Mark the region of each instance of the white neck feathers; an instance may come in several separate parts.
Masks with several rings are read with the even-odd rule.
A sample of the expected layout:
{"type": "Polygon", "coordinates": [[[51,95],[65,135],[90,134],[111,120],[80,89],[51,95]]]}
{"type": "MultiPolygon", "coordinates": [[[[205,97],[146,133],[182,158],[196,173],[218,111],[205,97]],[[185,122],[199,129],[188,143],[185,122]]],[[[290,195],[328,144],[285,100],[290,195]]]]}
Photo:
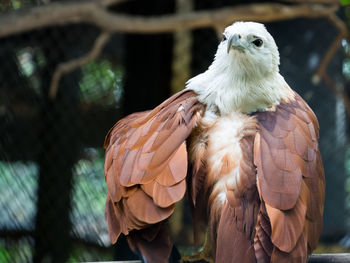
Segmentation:
{"type": "Polygon", "coordinates": [[[225,114],[233,112],[251,113],[257,111],[264,111],[272,106],[277,105],[284,99],[292,98],[293,92],[278,71],[264,75],[253,73],[244,75],[237,73],[243,69],[234,70],[237,65],[221,66],[214,62],[207,71],[191,79],[187,83],[187,88],[196,92],[199,96],[199,100],[207,106],[211,111],[219,110],[221,114],[225,114]]]}

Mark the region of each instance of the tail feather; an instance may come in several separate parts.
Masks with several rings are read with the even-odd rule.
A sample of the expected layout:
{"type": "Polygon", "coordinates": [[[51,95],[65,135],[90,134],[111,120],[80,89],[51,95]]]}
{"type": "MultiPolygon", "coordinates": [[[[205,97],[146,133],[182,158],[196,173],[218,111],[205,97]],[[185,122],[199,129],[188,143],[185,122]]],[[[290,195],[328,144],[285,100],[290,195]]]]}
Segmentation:
{"type": "Polygon", "coordinates": [[[142,255],[144,262],[151,263],[168,263],[170,258],[173,247],[173,244],[170,239],[167,222],[162,222],[145,229],[131,232],[127,237],[129,245],[135,252],[142,255]]]}
{"type": "Polygon", "coordinates": [[[257,220],[257,223],[255,228],[256,230],[256,234],[254,238],[254,246],[255,254],[257,262],[262,263],[269,263],[272,252],[274,248],[270,237],[271,235],[271,226],[269,221],[267,217],[263,213],[260,209],[257,220]]]}
{"type": "Polygon", "coordinates": [[[305,252],[307,248],[307,235],[305,231],[304,231],[301,236],[300,236],[296,245],[291,252],[287,253],[280,250],[276,247],[274,249],[271,258],[271,263],[306,263],[308,259],[308,255],[305,252]]]}
{"type": "Polygon", "coordinates": [[[256,262],[255,257],[254,248],[252,242],[247,237],[246,233],[239,230],[234,222],[236,218],[234,209],[227,203],[223,205],[220,221],[218,225],[216,245],[216,263],[251,263],[256,262]]]}

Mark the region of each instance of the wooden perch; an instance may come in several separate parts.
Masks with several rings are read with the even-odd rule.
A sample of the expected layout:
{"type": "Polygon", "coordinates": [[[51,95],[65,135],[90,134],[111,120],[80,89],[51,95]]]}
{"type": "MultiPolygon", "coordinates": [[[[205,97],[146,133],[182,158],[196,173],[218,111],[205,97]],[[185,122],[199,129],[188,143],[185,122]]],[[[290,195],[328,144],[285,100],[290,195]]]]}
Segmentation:
{"type": "MultiPolygon", "coordinates": [[[[308,261],[310,263],[346,263],[350,262],[350,254],[344,254],[346,253],[342,254],[317,254],[311,255],[308,261]]],[[[141,261],[112,261],[114,262],[109,262],[112,263],[141,263],[141,261]]],[[[108,262],[103,262],[106,263],[108,262]]],[[[197,262],[192,262],[195,263],[197,262]]]]}
{"type": "Polygon", "coordinates": [[[338,254],[315,254],[311,255],[308,261],[310,263],[346,263],[350,262],[350,254],[346,253],[340,253],[338,254]]]}

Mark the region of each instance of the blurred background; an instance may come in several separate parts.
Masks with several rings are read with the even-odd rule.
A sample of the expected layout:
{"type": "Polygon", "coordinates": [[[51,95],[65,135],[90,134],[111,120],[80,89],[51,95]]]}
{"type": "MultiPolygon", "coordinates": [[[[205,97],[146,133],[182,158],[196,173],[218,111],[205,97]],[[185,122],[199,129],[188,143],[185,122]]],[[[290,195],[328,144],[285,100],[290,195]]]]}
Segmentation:
{"type": "MultiPolygon", "coordinates": [[[[128,252],[122,239],[117,247],[110,245],[104,214],[104,206],[106,190],[103,172],[104,154],[103,144],[106,133],[118,119],[132,112],[153,108],[173,93],[183,89],[187,79],[205,70],[211,63],[224,27],[237,20],[254,20],[264,22],[279,47],[281,58],[280,71],[287,81],[312,107],[319,119],[321,130],[320,145],[325,168],[327,184],[323,236],[318,252],[331,252],[350,251],[350,150],[349,146],[350,46],[347,39],[350,11],[346,1],[326,0],[237,1],[233,0],[107,0],[65,1],[43,0],[0,0],[0,262],[69,262],[126,259],[128,252]]],[[[172,220],[172,231],[179,248],[184,251],[191,246],[190,216],[186,209],[186,204],[180,204],[172,220]]]]}

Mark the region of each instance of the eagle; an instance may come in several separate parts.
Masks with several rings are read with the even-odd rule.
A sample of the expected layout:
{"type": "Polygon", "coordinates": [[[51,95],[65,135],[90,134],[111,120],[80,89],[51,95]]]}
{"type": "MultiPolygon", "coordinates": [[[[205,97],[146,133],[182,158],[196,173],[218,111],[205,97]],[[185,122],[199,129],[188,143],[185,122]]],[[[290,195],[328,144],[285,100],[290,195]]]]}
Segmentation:
{"type": "Polygon", "coordinates": [[[325,190],[324,170],[318,145],[319,125],[315,114],[304,100],[291,89],[279,72],[280,57],[276,43],[263,24],[252,22],[236,22],[226,28],[212,63],[205,72],[194,77],[187,82],[185,89],[177,93],[152,110],[132,114],[118,121],[107,134],[104,145],[106,150],[104,171],[107,190],[105,213],[111,242],[115,243],[122,232],[127,237],[130,247],[141,254],[144,262],[157,263],[168,262],[173,245],[168,230],[168,220],[174,211],[176,203],[182,199],[186,192],[191,206],[195,229],[199,229],[198,224],[206,227],[206,242],[201,253],[203,259],[216,263],[267,262],[307,262],[309,254],[316,248],[321,232],[325,190]]]}

